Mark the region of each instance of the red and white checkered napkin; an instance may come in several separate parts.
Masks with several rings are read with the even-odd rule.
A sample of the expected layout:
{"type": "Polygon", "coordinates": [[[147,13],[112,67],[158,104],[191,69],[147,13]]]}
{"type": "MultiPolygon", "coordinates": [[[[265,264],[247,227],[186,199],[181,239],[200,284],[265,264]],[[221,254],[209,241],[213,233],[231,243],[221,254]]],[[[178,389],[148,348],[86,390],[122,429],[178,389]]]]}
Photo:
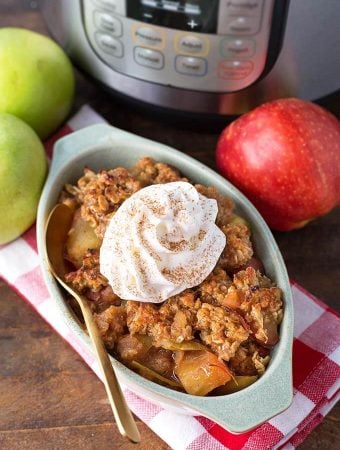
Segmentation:
{"type": "MultiPolygon", "coordinates": [[[[318,425],[340,397],[339,389],[340,337],[340,318],[335,312],[296,284],[292,283],[295,313],[295,322],[293,356],[294,396],[293,404],[284,412],[252,431],[239,435],[233,435],[211,421],[202,417],[191,417],[167,411],[146,401],[129,391],[125,390],[126,397],[132,411],[144,421],[156,433],[174,449],[202,449],[217,450],[225,448],[233,450],[240,449],[268,449],[275,448],[294,449],[318,425]]],[[[94,358],[65,325],[55,308],[55,304],[49,294],[42,278],[36,244],[34,225],[21,237],[11,243],[0,247],[0,275],[45,318],[60,335],[64,337],[94,371],[99,376],[99,369],[94,358]]],[[[60,137],[72,131],[104,120],[88,106],[84,106],[59,132],[46,143],[46,151],[51,156],[53,144],[60,137]]]]}

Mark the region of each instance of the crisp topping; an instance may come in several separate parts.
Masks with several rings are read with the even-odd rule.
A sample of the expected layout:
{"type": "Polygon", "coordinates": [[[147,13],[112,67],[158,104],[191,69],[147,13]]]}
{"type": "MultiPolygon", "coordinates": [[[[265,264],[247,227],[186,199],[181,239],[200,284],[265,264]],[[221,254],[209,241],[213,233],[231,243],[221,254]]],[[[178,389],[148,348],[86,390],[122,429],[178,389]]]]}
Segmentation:
{"type": "MultiPolygon", "coordinates": [[[[151,378],[150,372],[142,372],[144,376],[158,382],[160,378],[154,378],[155,373],[172,380],[178,388],[178,378],[173,379],[176,349],[182,344],[188,349],[205,348],[211,358],[211,352],[236,376],[261,376],[265,370],[270,358],[270,350],[278,340],[278,328],[283,316],[282,292],[262,271],[262,264],[253,255],[250,224],[235,214],[232,200],[218,192],[216,188],[199,185],[193,187],[207,200],[213,200],[218,208],[217,216],[214,221],[226,237],[226,245],[216,264],[199,284],[178,293],[160,304],[134,301],[123,301],[120,296],[113,292],[108,279],[100,272],[99,259],[99,247],[103,236],[111,220],[134,193],[145,187],[159,184],[186,181],[177,169],[147,157],[141,159],[130,169],[117,167],[95,173],[87,168],[75,186],[67,185],[59,198],[75,211],[73,229],[70,238],[76,233],[83,244],[77,249],[65,243],[65,257],[71,268],[65,279],[74,289],[87,296],[105,346],[127,365],[136,361],[146,369],[154,371],[151,378]],[[84,222],[92,230],[91,234],[84,226],[84,222]],[[98,239],[92,239],[94,230],[98,239]],[[75,254],[78,262],[73,266],[75,254]],[[81,219],[81,226],[76,226],[81,219]]],[[[144,260],[145,254],[151,256],[159,272],[159,277],[171,286],[184,278],[191,279],[195,268],[177,258],[182,252],[195,252],[204,244],[197,260],[204,264],[209,255],[209,228],[203,226],[210,217],[205,210],[195,210],[195,202],[170,195],[166,204],[161,203],[158,197],[148,196],[144,198],[145,207],[141,210],[137,202],[131,202],[129,223],[124,222],[117,231],[123,240],[129,226],[134,226],[138,237],[137,244],[131,248],[131,257],[121,269],[125,274],[128,267],[134,267],[145,287],[151,275],[144,260]],[[159,227],[154,219],[167,215],[172,203],[172,217],[159,227]],[[174,265],[162,264],[168,254],[176,255],[178,264],[174,265]],[[196,218],[193,230],[192,217],[196,218]],[[176,226],[178,220],[181,227],[176,226]]],[[[119,258],[123,257],[125,247],[118,243],[114,248],[119,258]]]]}

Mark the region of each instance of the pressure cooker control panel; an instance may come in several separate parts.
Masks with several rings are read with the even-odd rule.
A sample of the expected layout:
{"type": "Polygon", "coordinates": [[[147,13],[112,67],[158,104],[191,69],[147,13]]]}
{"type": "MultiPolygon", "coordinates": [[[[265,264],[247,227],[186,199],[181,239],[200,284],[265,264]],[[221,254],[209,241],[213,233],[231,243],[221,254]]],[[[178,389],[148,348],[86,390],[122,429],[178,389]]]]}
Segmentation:
{"type": "Polygon", "coordinates": [[[87,37],[95,53],[114,70],[132,77],[179,88],[209,92],[232,92],[245,88],[254,82],[262,75],[266,65],[273,20],[275,0],[181,0],[177,1],[165,0],[82,0],[83,20],[87,37]]]}

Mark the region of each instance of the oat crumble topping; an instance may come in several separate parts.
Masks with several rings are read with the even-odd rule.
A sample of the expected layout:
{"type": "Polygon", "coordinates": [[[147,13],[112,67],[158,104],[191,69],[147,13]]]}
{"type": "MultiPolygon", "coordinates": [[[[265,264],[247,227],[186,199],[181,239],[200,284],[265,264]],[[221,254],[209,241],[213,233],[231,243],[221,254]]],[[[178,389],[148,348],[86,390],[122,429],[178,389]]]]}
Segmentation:
{"type": "MultiPolygon", "coordinates": [[[[88,248],[81,256],[81,265],[74,257],[78,249],[74,249],[71,240],[65,245],[65,258],[75,266],[66,276],[66,281],[77,291],[85,295],[89,300],[99,329],[106,346],[127,365],[134,361],[156,374],[155,382],[163,382],[162,377],[182,382],[180,370],[174,375],[174,359],[179,362],[182,345],[202,346],[214,354],[234,376],[259,376],[263,374],[270,359],[269,351],[278,341],[278,328],[283,315],[282,292],[268,277],[252,266],[254,255],[249,224],[235,214],[233,200],[220,194],[215,188],[196,184],[197,191],[206,197],[216,199],[219,208],[216,223],[226,236],[226,246],[214,270],[201,284],[172,297],[159,305],[134,301],[122,301],[113,292],[106,279],[99,271],[99,247],[109,220],[127,198],[145,186],[176,181],[187,181],[178,170],[166,164],[157,162],[146,156],[140,160],[130,169],[120,167],[96,173],[86,167],[83,175],[75,185],[66,185],[59,199],[79,213],[75,215],[72,231],[77,230],[79,218],[85,222],[89,233],[94,233],[98,243],[97,248],[88,248]]],[[[168,272],[166,276],[175,278],[179,274],[168,272]]],[[[183,269],[190,277],[190,268],[183,269]]],[[[150,373],[145,371],[144,375],[150,378],[150,373]]]]}

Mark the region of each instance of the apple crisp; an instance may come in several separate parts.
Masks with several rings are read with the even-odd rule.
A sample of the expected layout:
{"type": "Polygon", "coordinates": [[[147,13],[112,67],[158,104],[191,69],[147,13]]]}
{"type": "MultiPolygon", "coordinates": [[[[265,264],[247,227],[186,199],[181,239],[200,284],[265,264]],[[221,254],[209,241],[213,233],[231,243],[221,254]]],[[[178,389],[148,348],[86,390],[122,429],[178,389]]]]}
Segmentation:
{"type": "Polygon", "coordinates": [[[279,341],[278,328],[283,316],[282,291],[265,275],[261,264],[254,254],[251,238],[251,226],[234,212],[234,204],[230,198],[222,195],[212,186],[194,185],[198,192],[206,197],[217,201],[218,209],[216,224],[226,236],[226,245],[214,269],[203,282],[178,294],[159,304],[120,299],[112,290],[107,280],[100,272],[99,251],[107,225],[124,201],[136,192],[147,186],[178,181],[188,181],[177,169],[146,157],[140,160],[130,169],[120,167],[96,173],[87,168],[75,185],[66,185],[59,200],[74,210],[73,222],[65,246],[65,258],[71,266],[65,278],[74,289],[87,297],[102,337],[108,350],[130,368],[151,380],[169,387],[195,395],[218,395],[231,393],[249,385],[265,372],[270,359],[270,349],[279,341]]]}

